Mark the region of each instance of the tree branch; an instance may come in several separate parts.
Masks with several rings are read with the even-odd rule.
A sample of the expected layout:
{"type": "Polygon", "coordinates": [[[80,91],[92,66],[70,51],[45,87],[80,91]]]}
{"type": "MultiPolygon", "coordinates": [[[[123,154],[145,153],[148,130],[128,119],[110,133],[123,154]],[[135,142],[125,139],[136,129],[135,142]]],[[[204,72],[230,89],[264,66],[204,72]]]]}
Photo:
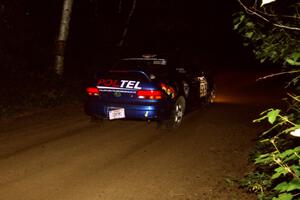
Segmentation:
{"type": "Polygon", "coordinates": [[[118,7],[118,14],[122,13],[122,4],[123,4],[122,0],[119,0],[118,7]]]}
{"type": "Polygon", "coordinates": [[[300,70],[294,70],[292,71],[282,72],[268,75],[263,77],[261,77],[255,80],[257,81],[264,80],[268,78],[270,78],[281,75],[290,74],[300,73],[300,70]]]}
{"type": "Polygon", "coordinates": [[[269,23],[271,23],[273,26],[286,29],[300,31],[300,28],[298,27],[294,27],[285,25],[278,23],[274,23],[272,22],[267,18],[255,11],[249,8],[240,1],[242,0],[237,0],[242,7],[243,7],[245,11],[251,15],[254,15],[269,23]]]}
{"type": "Polygon", "coordinates": [[[273,14],[265,12],[263,12],[257,9],[255,5],[253,8],[252,6],[253,11],[254,11],[262,15],[265,15],[269,17],[278,17],[292,19],[296,20],[300,20],[300,17],[293,16],[289,15],[280,15],[280,16],[273,14]]]}

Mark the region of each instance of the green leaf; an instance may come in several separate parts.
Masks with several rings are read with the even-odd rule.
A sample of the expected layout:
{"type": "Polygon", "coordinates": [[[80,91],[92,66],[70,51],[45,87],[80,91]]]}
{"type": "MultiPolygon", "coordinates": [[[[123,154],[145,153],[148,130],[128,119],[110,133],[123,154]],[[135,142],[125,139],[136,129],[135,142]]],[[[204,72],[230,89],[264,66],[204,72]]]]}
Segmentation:
{"type": "Polygon", "coordinates": [[[275,179],[281,176],[281,175],[285,175],[289,173],[289,172],[286,168],[279,166],[281,167],[279,167],[274,170],[276,172],[272,175],[271,179],[275,179]]]}
{"type": "Polygon", "coordinates": [[[237,30],[240,24],[240,23],[236,24],[235,23],[233,30],[237,30]]]}
{"type": "Polygon", "coordinates": [[[270,153],[266,153],[268,154],[263,154],[259,156],[255,159],[255,164],[267,164],[272,162],[273,161],[272,156],[272,154],[270,153]]]}
{"type": "Polygon", "coordinates": [[[280,112],[280,110],[278,109],[270,111],[269,111],[267,115],[269,123],[273,124],[276,120],[276,119],[278,116],[280,112]]]}
{"type": "Polygon", "coordinates": [[[286,162],[292,160],[298,160],[298,157],[296,156],[299,152],[300,154],[300,148],[299,146],[293,149],[288,149],[285,151],[281,153],[279,154],[281,155],[279,155],[282,160],[283,158],[283,162],[286,162]]]}
{"type": "Polygon", "coordinates": [[[274,197],[273,196],[272,200],[292,200],[293,199],[293,195],[289,193],[283,193],[279,195],[278,198],[274,197]]]}
{"type": "Polygon", "coordinates": [[[281,153],[280,154],[280,158],[283,159],[284,159],[289,156],[293,154],[294,154],[295,150],[293,149],[287,149],[287,150],[281,153]]]}
{"type": "Polygon", "coordinates": [[[245,18],[245,15],[244,14],[240,16],[240,22],[243,22],[245,18]]]}
{"type": "Polygon", "coordinates": [[[249,38],[253,38],[252,37],[254,33],[255,32],[246,32],[245,37],[249,38]]]}
{"type": "Polygon", "coordinates": [[[300,189],[300,179],[296,178],[295,178],[288,183],[287,182],[283,182],[279,184],[274,188],[276,191],[283,192],[289,192],[295,190],[300,189]]]}
{"type": "Polygon", "coordinates": [[[300,189],[300,179],[295,178],[295,179],[292,180],[289,184],[288,192],[291,191],[298,189],[300,189]]]}
{"type": "Polygon", "coordinates": [[[286,62],[291,65],[298,66],[300,65],[299,59],[300,57],[300,52],[296,52],[294,53],[289,57],[285,59],[286,62]]]}
{"type": "MultiPolygon", "coordinates": [[[[240,16],[237,16],[237,14],[234,14],[233,17],[234,17],[233,20],[233,24],[236,24],[240,22],[240,16]]],[[[239,15],[243,15],[241,14],[239,13],[239,15]]]]}
{"type": "Polygon", "coordinates": [[[291,168],[296,175],[299,176],[300,176],[300,166],[296,165],[292,165],[291,168]]]}
{"type": "Polygon", "coordinates": [[[248,28],[254,28],[254,23],[252,22],[247,22],[246,25],[248,28]]]}
{"type": "Polygon", "coordinates": [[[300,62],[297,62],[289,58],[288,57],[285,61],[289,64],[291,65],[298,66],[300,65],[300,62]]]}
{"type": "Polygon", "coordinates": [[[282,182],[280,183],[274,188],[275,190],[280,192],[284,192],[288,190],[289,184],[286,182],[282,182]]]}
{"type": "Polygon", "coordinates": [[[300,52],[296,52],[292,54],[291,57],[292,59],[296,61],[299,60],[300,56],[300,52]]]}
{"type": "Polygon", "coordinates": [[[236,18],[234,21],[234,26],[233,30],[235,30],[239,29],[240,26],[243,22],[245,18],[245,15],[241,14],[241,16],[236,18]]]}

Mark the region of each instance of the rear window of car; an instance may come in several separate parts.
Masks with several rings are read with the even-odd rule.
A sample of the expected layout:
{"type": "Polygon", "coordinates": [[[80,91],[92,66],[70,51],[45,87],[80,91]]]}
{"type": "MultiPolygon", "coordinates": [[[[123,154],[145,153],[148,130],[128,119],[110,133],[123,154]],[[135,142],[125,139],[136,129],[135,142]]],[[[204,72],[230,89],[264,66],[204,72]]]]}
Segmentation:
{"type": "Polygon", "coordinates": [[[136,59],[137,60],[129,59],[124,59],[126,60],[122,60],[116,64],[113,68],[114,71],[142,71],[148,75],[152,74],[156,76],[157,77],[162,77],[160,78],[167,76],[168,72],[168,68],[166,62],[166,60],[162,59],[154,59],[146,60],[140,59],[142,60],[136,59]]]}
{"type": "Polygon", "coordinates": [[[123,79],[130,80],[143,81],[147,82],[150,80],[144,74],[139,72],[140,71],[133,71],[129,72],[125,71],[110,71],[104,74],[98,74],[98,79],[101,78],[112,79],[116,80],[117,79],[123,79]]]}

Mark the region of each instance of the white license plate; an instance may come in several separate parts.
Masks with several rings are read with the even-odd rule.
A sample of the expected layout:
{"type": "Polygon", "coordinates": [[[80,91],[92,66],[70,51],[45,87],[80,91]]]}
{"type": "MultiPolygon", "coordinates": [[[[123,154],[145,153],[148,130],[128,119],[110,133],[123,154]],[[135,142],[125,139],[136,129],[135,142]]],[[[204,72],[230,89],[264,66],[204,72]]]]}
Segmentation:
{"type": "Polygon", "coordinates": [[[117,119],[125,118],[125,109],[123,108],[116,108],[118,109],[109,110],[109,118],[110,120],[117,119]]]}

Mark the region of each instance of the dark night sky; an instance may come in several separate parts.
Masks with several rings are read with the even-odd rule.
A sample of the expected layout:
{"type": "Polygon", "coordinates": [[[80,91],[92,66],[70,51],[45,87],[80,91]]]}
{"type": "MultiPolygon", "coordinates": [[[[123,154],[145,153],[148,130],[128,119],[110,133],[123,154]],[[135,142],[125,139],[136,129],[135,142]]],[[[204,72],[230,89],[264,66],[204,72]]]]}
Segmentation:
{"type": "MultiPolygon", "coordinates": [[[[120,41],[125,22],[132,4],[132,0],[122,0],[122,12],[118,13],[118,0],[74,0],[74,4],[72,16],[70,34],[67,51],[67,72],[79,68],[87,69],[91,66],[97,67],[104,63],[112,62],[115,57],[125,53],[138,54],[151,51],[157,53],[179,52],[186,57],[193,56],[205,63],[222,66],[246,64],[245,59],[251,61],[251,55],[241,47],[240,39],[237,34],[232,31],[232,14],[241,8],[235,0],[225,1],[207,1],[191,0],[187,2],[180,0],[138,0],[135,12],[130,22],[125,44],[122,48],[116,48],[116,44],[120,41]]],[[[17,60],[27,68],[32,68],[49,65],[53,59],[54,45],[58,30],[63,0],[3,0],[4,4],[0,2],[0,13],[2,17],[0,35],[2,39],[2,63],[8,63],[12,60],[17,60]]]]}
{"type": "MultiPolygon", "coordinates": [[[[246,58],[248,52],[241,47],[240,39],[237,34],[232,31],[232,14],[240,8],[238,4],[235,0],[227,1],[207,1],[200,3],[197,1],[191,1],[187,2],[176,0],[168,0],[162,1],[156,0],[140,1],[138,0],[135,12],[130,22],[129,29],[124,48],[125,52],[129,52],[139,54],[148,51],[159,53],[172,52],[179,49],[185,55],[191,55],[198,57],[206,62],[214,62],[220,59],[226,65],[238,64],[246,58]]],[[[119,15],[116,13],[117,9],[117,3],[113,1],[109,3],[88,4],[81,3],[75,4],[72,22],[72,30],[70,42],[73,49],[78,49],[77,54],[77,58],[82,53],[91,52],[89,61],[94,60],[96,64],[100,54],[114,54],[116,50],[108,48],[118,43],[121,38],[124,22],[129,12],[132,1],[128,1],[123,0],[123,13],[119,15]]]]}

